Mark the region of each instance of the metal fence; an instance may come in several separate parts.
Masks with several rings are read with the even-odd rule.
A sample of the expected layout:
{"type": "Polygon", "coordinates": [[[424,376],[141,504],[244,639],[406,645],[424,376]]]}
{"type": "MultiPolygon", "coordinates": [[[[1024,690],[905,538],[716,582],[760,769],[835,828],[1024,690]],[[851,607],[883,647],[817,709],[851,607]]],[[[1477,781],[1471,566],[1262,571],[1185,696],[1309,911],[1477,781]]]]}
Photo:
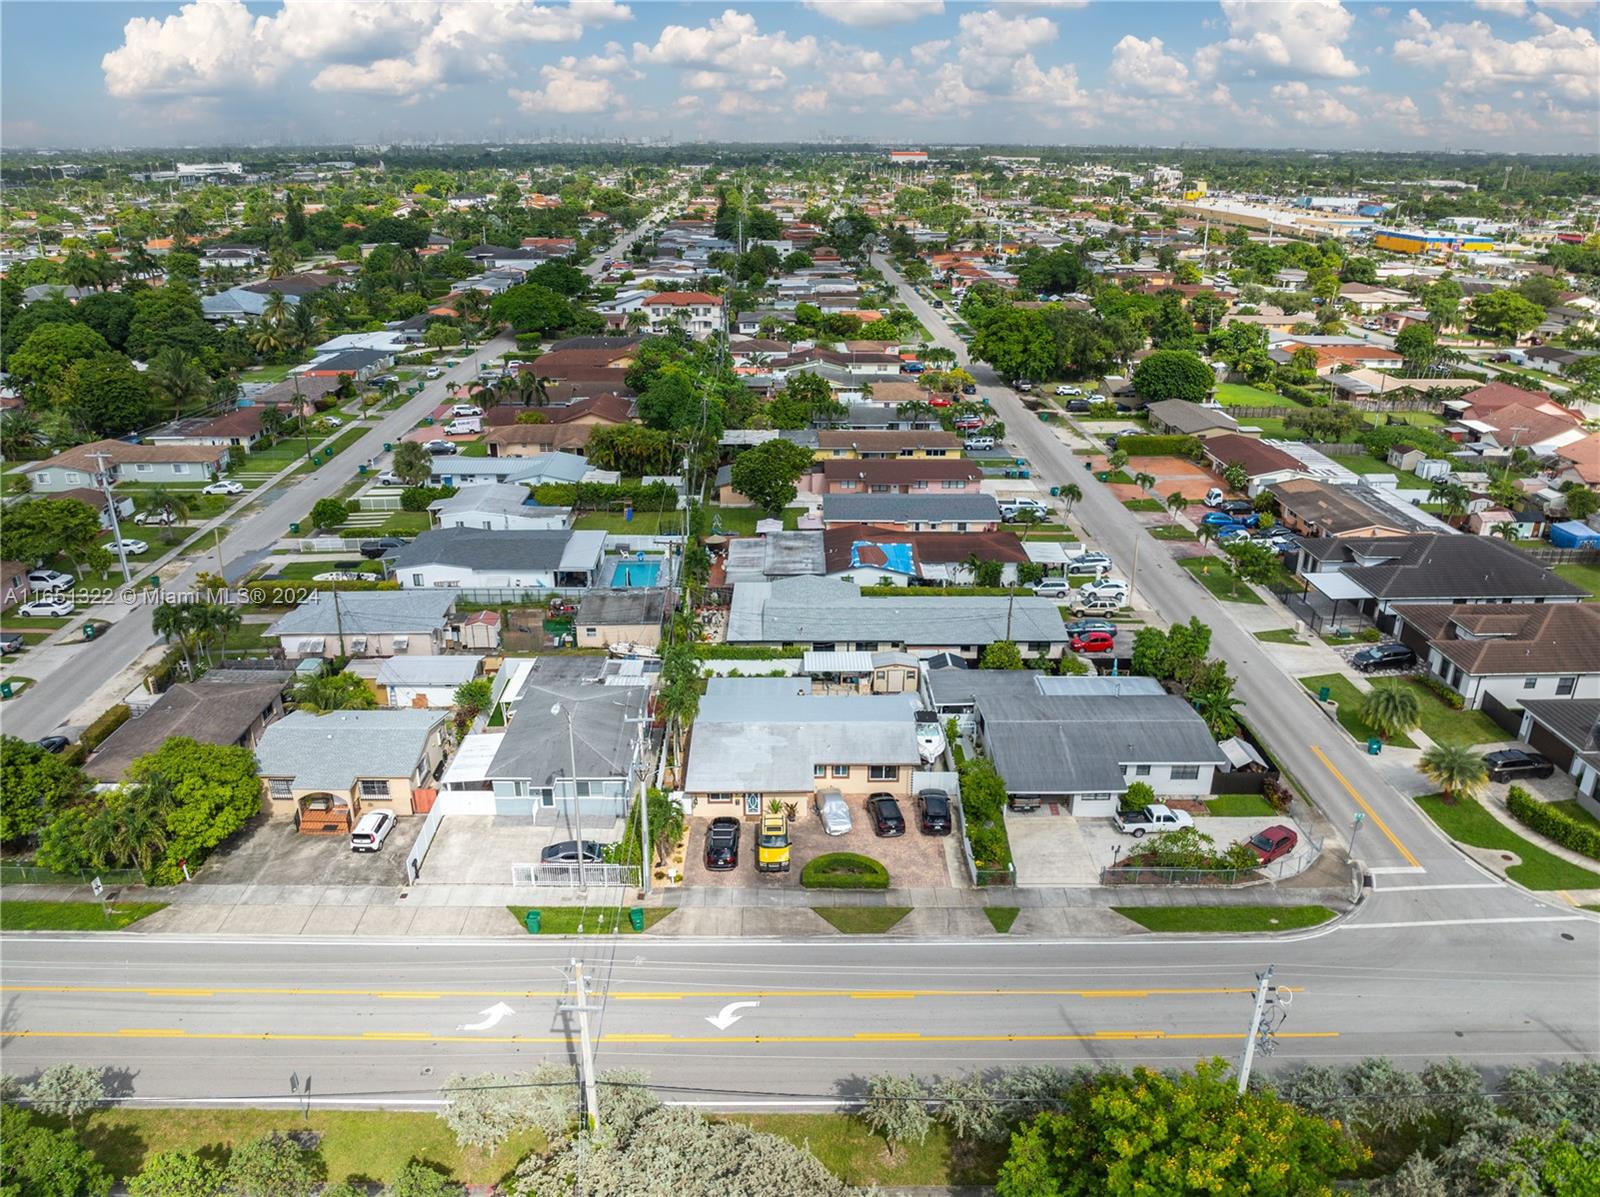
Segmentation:
{"type": "Polygon", "coordinates": [[[140,870],[81,870],[75,873],[60,873],[38,866],[8,864],[0,866],[0,885],[19,885],[28,884],[74,886],[88,886],[96,877],[106,886],[143,885],[145,880],[140,870]]]}
{"type": "Polygon", "coordinates": [[[1264,880],[1278,881],[1295,874],[1290,857],[1285,856],[1267,865],[1250,868],[1202,869],[1130,865],[1105,867],[1100,872],[1100,882],[1102,886],[1135,885],[1157,885],[1226,888],[1264,880]]]}
{"type": "Polygon", "coordinates": [[[640,867],[633,865],[597,864],[530,864],[512,864],[512,884],[558,888],[640,887],[640,867]]]}
{"type": "Polygon", "coordinates": [[[1546,565],[1579,564],[1593,564],[1600,561],[1600,550],[1591,547],[1575,548],[1532,548],[1520,550],[1536,561],[1546,565]]]}
{"type": "Polygon", "coordinates": [[[1285,812],[1293,821],[1301,836],[1309,843],[1316,853],[1320,854],[1324,847],[1324,838],[1319,829],[1322,824],[1316,811],[1297,793],[1291,792],[1291,798],[1285,812]]]}

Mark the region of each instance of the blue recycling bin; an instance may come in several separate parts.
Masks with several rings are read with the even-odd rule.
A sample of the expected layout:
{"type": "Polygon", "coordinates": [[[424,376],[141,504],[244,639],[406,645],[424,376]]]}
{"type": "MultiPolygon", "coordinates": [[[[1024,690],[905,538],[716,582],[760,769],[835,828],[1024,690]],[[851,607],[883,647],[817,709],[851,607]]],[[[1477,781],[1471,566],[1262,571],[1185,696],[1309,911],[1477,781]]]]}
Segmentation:
{"type": "Polygon", "coordinates": [[[1367,751],[1369,755],[1376,756],[1380,754],[1382,745],[1381,740],[1377,737],[1369,737],[1367,741],[1367,751]]]}

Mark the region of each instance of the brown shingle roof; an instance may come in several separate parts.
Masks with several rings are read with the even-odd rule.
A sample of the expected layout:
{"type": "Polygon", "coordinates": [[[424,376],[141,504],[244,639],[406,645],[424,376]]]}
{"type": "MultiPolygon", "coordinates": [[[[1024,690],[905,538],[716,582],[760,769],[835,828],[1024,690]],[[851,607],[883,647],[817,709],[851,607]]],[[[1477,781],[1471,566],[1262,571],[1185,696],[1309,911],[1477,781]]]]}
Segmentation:
{"type": "Polygon", "coordinates": [[[1511,675],[1549,673],[1580,674],[1600,671],[1600,610],[1588,603],[1491,605],[1409,604],[1397,606],[1396,611],[1426,636],[1430,645],[1469,675],[1511,675]]]}
{"type": "Polygon", "coordinates": [[[1348,487],[1331,485],[1312,479],[1292,479],[1269,485],[1266,489],[1275,496],[1286,511],[1314,529],[1318,535],[1336,536],[1382,528],[1392,534],[1404,534],[1408,529],[1406,525],[1381,508],[1365,502],[1348,487]]]}
{"type": "Polygon", "coordinates": [[[30,473],[42,469],[61,468],[93,473],[101,467],[92,454],[105,453],[109,465],[182,462],[209,464],[217,462],[228,450],[222,446],[188,445],[144,445],[109,439],[72,448],[44,461],[33,463],[23,469],[30,473]]]}
{"type": "Polygon", "coordinates": [[[1234,463],[1242,465],[1251,477],[1278,471],[1300,469],[1301,463],[1285,451],[1252,438],[1235,433],[1225,433],[1203,441],[1204,452],[1222,469],[1234,463]]]}
{"type": "Polygon", "coordinates": [[[817,433],[819,449],[827,450],[855,448],[859,451],[886,452],[908,449],[944,449],[948,451],[960,451],[963,442],[953,434],[940,431],[853,430],[822,430],[817,433]]]}

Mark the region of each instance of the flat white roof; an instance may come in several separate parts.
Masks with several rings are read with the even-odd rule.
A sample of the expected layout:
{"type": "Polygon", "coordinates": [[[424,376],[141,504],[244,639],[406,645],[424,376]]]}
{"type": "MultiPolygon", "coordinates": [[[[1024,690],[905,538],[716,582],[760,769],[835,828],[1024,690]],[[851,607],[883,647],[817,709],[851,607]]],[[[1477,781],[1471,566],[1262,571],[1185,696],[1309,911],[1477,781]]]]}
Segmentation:
{"type": "Polygon", "coordinates": [[[470,734],[464,738],[441,778],[441,788],[447,789],[467,783],[484,781],[488,777],[490,766],[505,736],[504,732],[470,734]]]}
{"type": "Polygon", "coordinates": [[[1369,591],[1340,571],[1312,573],[1305,575],[1309,585],[1331,600],[1352,600],[1370,597],[1369,591]]]}

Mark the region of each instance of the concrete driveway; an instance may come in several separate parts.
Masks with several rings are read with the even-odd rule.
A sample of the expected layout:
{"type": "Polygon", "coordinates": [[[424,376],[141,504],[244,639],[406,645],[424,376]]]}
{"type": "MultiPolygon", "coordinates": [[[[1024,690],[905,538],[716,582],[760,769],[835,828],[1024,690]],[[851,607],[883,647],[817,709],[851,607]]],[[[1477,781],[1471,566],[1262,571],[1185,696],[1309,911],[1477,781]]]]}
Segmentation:
{"type": "MultiPolygon", "coordinates": [[[[419,883],[511,885],[513,866],[537,863],[544,848],[552,842],[577,838],[576,833],[564,817],[453,815],[442,820],[424,861],[419,883]]],[[[582,838],[610,845],[620,840],[623,820],[612,818],[601,820],[593,817],[584,820],[582,838]]]]}
{"type": "Polygon", "coordinates": [[[348,836],[301,835],[290,819],[263,819],[216,850],[195,877],[195,884],[365,886],[392,886],[405,884],[405,860],[425,821],[420,815],[398,818],[395,828],[377,853],[351,852],[348,836]]]}

